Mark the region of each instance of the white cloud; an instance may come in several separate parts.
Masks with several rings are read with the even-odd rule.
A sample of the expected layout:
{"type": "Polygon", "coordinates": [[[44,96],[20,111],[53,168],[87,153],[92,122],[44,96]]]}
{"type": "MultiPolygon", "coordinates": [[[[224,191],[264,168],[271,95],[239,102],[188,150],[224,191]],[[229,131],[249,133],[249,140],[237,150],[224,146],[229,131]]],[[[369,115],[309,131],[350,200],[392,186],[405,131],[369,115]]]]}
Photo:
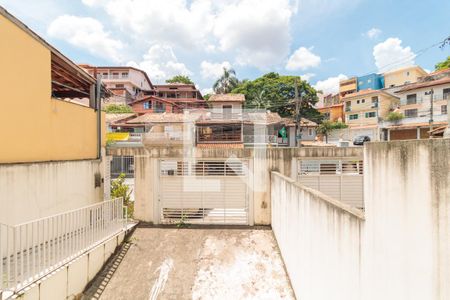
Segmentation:
{"type": "Polygon", "coordinates": [[[339,89],[339,81],[342,80],[349,78],[347,76],[343,74],[339,74],[338,76],[334,77],[330,77],[327,79],[320,81],[317,82],[314,86],[315,89],[319,91],[323,91],[324,95],[330,94],[334,94],[338,93],[339,89]]]}
{"type": "Polygon", "coordinates": [[[317,67],[320,64],[321,60],[320,56],[317,55],[312,52],[313,48],[313,47],[309,48],[301,47],[295,51],[290,57],[286,65],[286,69],[291,71],[296,70],[305,70],[313,67],[317,67]]]}
{"type": "Polygon", "coordinates": [[[121,51],[124,47],[123,43],[119,40],[110,37],[110,33],[105,31],[102,24],[96,19],[88,17],[80,17],[68,15],[62,15],[53,20],[47,29],[47,33],[50,37],[63,40],[75,46],[86,50],[93,55],[100,57],[104,57],[115,62],[120,62],[122,59],[121,51]]]}
{"type": "Polygon", "coordinates": [[[380,29],[376,28],[371,28],[371,29],[367,31],[364,35],[365,36],[371,39],[375,39],[379,37],[381,35],[382,31],[380,29]]]}
{"type": "Polygon", "coordinates": [[[304,80],[308,81],[312,78],[316,76],[316,74],[312,73],[306,73],[302,75],[300,75],[300,76],[302,80],[304,80]]]}
{"type": "Polygon", "coordinates": [[[172,47],[167,45],[155,45],[150,47],[147,53],[143,56],[143,60],[141,62],[137,63],[133,61],[128,62],[127,65],[135,67],[142,69],[147,72],[147,73],[152,80],[156,82],[162,82],[167,79],[176,75],[192,75],[192,72],[187,68],[185,64],[179,62],[173,51],[172,47]]]}
{"type": "Polygon", "coordinates": [[[414,60],[416,56],[409,46],[407,47],[402,47],[402,41],[398,38],[388,38],[388,39],[374,46],[373,51],[373,55],[375,60],[375,64],[380,72],[384,72],[401,67],[407,66],[414,65],[414,60]]]}
{"type": "Polygon", "coordinates": [[[212,94],[214,93],[212,88],[203,88],[205,89],[201,89],[201,93],[204,97],[206,94],[212,94]]]}
{"type": "Polygon", "coordinates": [[[295,12],[289,0],[281,0],[277,1],[269,0],[244,0],[240,1],[235,1],[230,4],[222,6],[218,12],[214,24],[214,36],[218,39],[221,51],[228,51],[236,53],[236,63],[243,65],[249,65],[264,69],[282,62],[288,54],[291,40],[290,29],[290,24],[291,18],[295,12]]]}
{"type": "Polygon", "coordinates": [[[225,61],[221,63],[213,63],[206,61],[202,61],[200,66],[201,68],[201,74],[203,78],[216,79],[221,76],[223,72],[223,68],[231,69],[231,64],[227,61],[225,61]]]}

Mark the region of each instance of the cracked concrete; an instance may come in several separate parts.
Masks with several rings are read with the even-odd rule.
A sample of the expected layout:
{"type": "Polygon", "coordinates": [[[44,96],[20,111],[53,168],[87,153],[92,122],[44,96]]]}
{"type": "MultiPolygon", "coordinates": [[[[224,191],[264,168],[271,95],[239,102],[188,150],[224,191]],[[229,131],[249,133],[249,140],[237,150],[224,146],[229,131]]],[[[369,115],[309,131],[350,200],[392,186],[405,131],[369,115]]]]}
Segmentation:
{"type": "Polygon", "coordinates": [[[191,229],[159,228],[137,228],[130,239],[132,243],[121,263],[102,292],[100,299],[261,299],[294,299],[294,295],[284,268],[280,254],[271,230],[239,229],[191,229]]]}

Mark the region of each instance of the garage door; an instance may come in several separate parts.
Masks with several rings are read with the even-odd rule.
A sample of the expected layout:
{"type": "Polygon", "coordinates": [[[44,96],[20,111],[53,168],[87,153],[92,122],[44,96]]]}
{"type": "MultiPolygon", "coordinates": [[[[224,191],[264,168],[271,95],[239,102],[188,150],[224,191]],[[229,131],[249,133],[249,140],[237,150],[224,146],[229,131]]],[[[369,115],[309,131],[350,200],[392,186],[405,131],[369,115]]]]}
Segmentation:
{"type": "Polygon", "coordinates": [[[161,223],[165,224],[181,222],[207,224],[249,224],[248,207],[248,196],[247,181],[248,177],[247,162],[239,161],[189,161],[161,160],[160,165],[160,188],[159,192],[161,223]]]}

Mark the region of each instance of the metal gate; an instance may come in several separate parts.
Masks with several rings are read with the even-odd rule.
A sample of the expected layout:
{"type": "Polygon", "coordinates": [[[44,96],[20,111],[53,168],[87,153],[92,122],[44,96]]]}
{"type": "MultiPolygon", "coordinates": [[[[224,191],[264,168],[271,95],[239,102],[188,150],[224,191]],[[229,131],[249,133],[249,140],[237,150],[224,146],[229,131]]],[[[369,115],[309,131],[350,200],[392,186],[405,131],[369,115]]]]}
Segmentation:
{"type": "Polygon", "coordinates": [[[248,203],[248,189],[247,185],[248,175],[247,162],[239,161],[190,161],[160,160],[160,182],[159,189],[160,217],[161,223],[174,223],[179,222],[209,224],[249,224],[248,203]]]}
{"type": "Polygon", "coordinates": [[[349,205],[360,208],[364,207],[363,194],[363,161],[359,159],[350,159],[331,160],[321,159],[302,159],[298,161],[298,175],[297,173],[298,182],[308,187],[318,190],[331,197],[349,205]]]}

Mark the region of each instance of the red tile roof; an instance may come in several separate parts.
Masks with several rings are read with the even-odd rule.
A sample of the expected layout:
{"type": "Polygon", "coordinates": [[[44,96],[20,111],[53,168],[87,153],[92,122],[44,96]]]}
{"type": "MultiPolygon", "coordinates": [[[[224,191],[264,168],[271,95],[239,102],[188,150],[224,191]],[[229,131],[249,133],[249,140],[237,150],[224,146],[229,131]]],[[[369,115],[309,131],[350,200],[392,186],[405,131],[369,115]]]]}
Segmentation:
{"type": "Polygon", "coordinates": [[[400,93],[416,89],[434,86],[444,84],[450,83],[450,77],[445,77],[440,79],[429,81],[419,82],[411,84],[408,85],[396,92],[396,93],[400,93]]]}

